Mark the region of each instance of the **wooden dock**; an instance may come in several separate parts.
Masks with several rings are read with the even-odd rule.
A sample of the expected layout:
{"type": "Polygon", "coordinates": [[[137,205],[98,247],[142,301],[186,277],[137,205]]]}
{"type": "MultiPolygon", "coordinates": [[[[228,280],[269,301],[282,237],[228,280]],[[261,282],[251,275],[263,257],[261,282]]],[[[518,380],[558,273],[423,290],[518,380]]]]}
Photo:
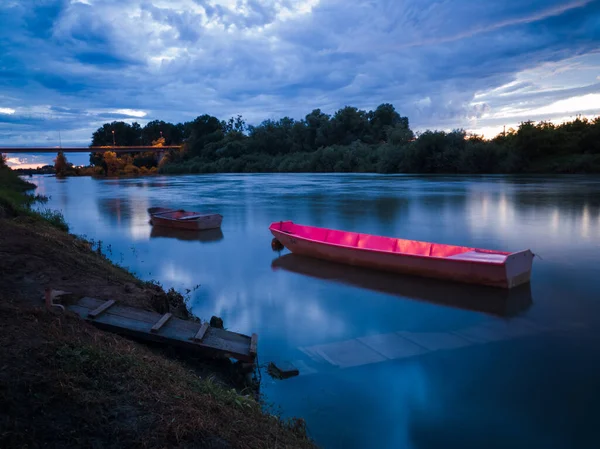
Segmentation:
{"type": "Polygon", "coordinates": [[[83,297],[77,304],[66,307],[100,329],[140,339],[182,347],[194,350],[209,356],[222,356],[236,359],[244,362],[255,363],[257,348],[257,335],[248,336],[216,328],[210,327],[208,323],[203,324],[174,317],[169,313],[162,315],[157,313],[135,308],[118,305],[114,300],[106,301],[87,297],[83,297]]]}

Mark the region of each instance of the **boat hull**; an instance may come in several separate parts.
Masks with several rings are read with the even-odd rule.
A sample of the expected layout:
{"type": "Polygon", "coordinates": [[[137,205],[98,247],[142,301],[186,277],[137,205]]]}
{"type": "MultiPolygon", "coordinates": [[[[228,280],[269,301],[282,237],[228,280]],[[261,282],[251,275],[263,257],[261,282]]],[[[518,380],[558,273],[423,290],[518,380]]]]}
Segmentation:
{"type": "Polygon", "coordinates": [[[503,263],[483,263],[475,261],[454,259],[442,257],[431,257],[395,252],[374,250],[334,244],[308,239],[285,231],[279,223],[273,223],[270,228],[272,233],[287,249],[296,254],[344,264],[392,272],[466,283],[484,285],[502,288],[512,288],[530,281],[533,253],[527,250],[511,254],[507,254],[503,263]]]}
{"type": "Polygon", "coordinates": [[[167,227],[175,229],[198,231],[199,230],[203,230],[216,229],[221,227],[222,219],[223,217],[219,214],[205,214],[193,219],[182,219],[169,216],[168,214],[151,215],[151,225],[156,226],[167,227]]]}

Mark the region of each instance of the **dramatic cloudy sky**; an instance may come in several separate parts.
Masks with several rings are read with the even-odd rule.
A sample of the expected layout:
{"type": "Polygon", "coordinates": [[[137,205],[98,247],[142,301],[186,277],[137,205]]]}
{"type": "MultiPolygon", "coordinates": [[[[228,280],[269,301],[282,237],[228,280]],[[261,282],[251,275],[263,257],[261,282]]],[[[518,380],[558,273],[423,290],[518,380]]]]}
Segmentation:
{"type": "Polygon", "coordinates": [[[240,113],[251,123],[287,115],[299,119],[316,107],[330,113],[345,105],[371,109],[383,102],[392,102],[416,130],[461,128],[491,135],[506,125],[514,125],[523,120],[561,120],[580,114],[592,116],[600,113],[600,0],[126,0],[0,0],[0,145],[58,145],[59,129],[63,145],[89,144],[91,132],[104,122],[121,119],[143,123],[153,119],[184,122],[206,112],[223,119],[240,113]]]}

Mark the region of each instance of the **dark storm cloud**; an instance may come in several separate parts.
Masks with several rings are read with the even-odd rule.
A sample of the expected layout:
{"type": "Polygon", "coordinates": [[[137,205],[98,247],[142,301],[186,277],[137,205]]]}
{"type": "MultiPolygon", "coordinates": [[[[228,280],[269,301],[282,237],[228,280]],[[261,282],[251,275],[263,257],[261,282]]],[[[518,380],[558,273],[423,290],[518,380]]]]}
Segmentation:
{"type": "Polygon", "coordinates": [[[224,118],[241,113],[251,122],[286,115],[299,118],[317,107],[329,113],[347,104],[369,109],[389,101],[418,128],[481,127],[525,119],[522,115],[511,116],[505,109],[518,104],[533,110],[572,97],[599,93],[600,57],[600,1],[548,0],[485,2],[474,0],[359,0],[351,2],[344,0],[144,0],[26,1],[6,0],[0,4],[0,109],[16,110],[11,115],[0,112],[0,146],[22,132],[21,140],[45,140],[45,134],[63,127],[72,131],[72,139],[87,143],[93,130],[108,120],[134,118],[118,110],[131,109],[148,113],[140,123],[154,119],[184,121],[206,112],[224,118]],[[586,70],[570,70],[584,60],[586,70]]]}

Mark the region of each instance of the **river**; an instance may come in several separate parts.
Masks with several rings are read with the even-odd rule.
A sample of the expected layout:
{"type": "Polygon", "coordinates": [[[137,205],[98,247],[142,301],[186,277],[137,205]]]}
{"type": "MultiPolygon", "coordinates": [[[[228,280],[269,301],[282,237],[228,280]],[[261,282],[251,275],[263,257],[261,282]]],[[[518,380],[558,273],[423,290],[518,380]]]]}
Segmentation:
{"type": "Polygon", "coordinates": [[[286,417],[304,417],[310,434],[323,448],[598,448],[597,418],[600,411],[600,178],[581,176],[516,177],[404,176],[311,174],[275,175],[252,174],[110,179],[33,177],[40,193],[52,197],[46,207],[61,210],[74,233],[99,241],[112,260],[129,268],[140,277],[189,293],[194,313],[203,318],[222,316],[226,328],[243,333],[259,333],[259,362],[290,361],[300,368],[301,375],[281,382],[262,373],[262,393],[286,417]],[[272,251],[269,223],[289,219],[299,223],[403,238],[510,251],[531,248],[535,255],[531,286],[510,293],[401,276],[397,277],[303,259],[272,251]],[[148,224],[147,207],[158,206],[213,211],[224,215],[222,230],[186,240],[185,235],[166,235],[148,224]]]}

